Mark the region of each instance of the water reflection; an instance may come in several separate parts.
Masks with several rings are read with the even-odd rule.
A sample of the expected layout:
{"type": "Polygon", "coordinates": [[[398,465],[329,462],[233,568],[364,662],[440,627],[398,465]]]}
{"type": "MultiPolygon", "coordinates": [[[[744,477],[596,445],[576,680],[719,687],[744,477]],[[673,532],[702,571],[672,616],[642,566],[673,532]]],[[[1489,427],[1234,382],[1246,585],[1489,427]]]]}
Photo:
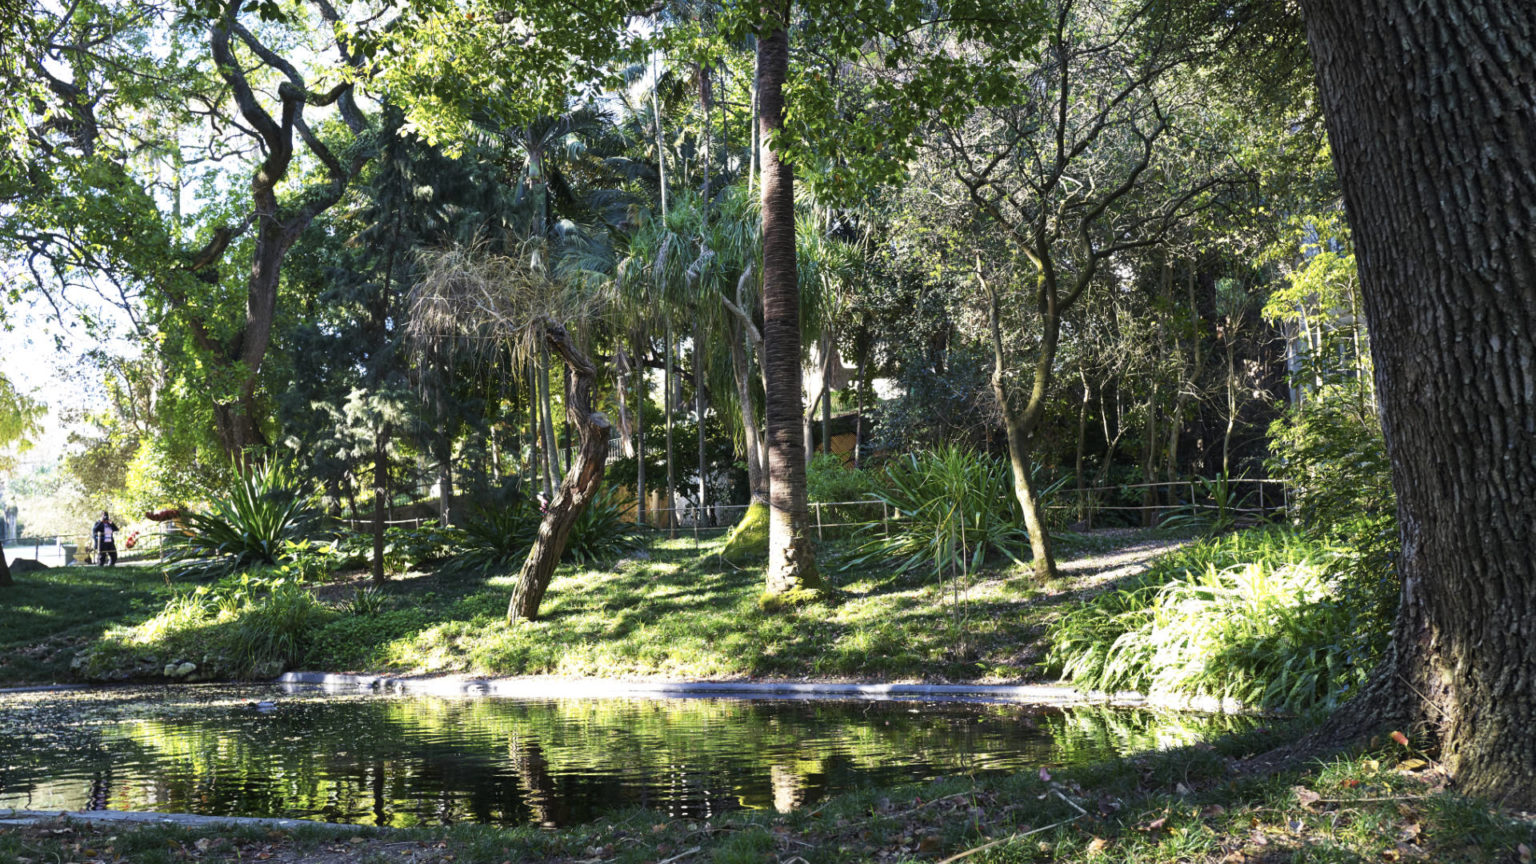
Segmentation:
{"type": "Polygon", "coordinates": [[[285,817],[395,826],[472,822],[558,826],[588,820],[616,807],[643,806],[679,817],[705,818],[740,807],[791,810],[844,790],[945,776],[1011,772],[1179,745],[1252,725],[1251,719],[1083,708],[1064,711],[1031,706],[896,702],[752,702],[729,700],[518,700],[281,694],[262,688],[144,689],[97,694],[11,696],[0,704],[0,806],[51,810],[100,808],[285,817]],[[277,709],[259,712],[249,703],[277,698],[277,709]]]}

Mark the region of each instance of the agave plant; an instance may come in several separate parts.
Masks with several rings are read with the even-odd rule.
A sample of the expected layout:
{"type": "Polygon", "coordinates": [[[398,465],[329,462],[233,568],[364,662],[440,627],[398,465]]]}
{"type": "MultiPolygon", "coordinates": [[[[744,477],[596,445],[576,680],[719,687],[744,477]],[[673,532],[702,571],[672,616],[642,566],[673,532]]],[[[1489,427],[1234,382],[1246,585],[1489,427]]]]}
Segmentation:
{"type": "Polygon", "coordinates": [[[947,446],[938,450],[909,453],[888,463],[883,479],[871,493],[897,516],[888,536],[882,529],[867,541],[849,567],[876,558],[898,558],[900,572],[930,565],[940,574],[955,569],[971,570],[980,565],[989,554],[1000,554],[1017,561],[1027,554],[1029,539],[1018,510],[1009,466],[986,455],[955,446],[947,446]]]}
{"type": "Polygon", "coordinates": [[[313,527],[316,515],[312,506],[312,496],[289,466],[271,459],[236,474],[236,481],[219,496],[211,499],[206,511],[186,513],[183,518],[187,531],[168,538],[168,557],[179,564],[177,571],[181,576],[217,576],[248,566],[281,563],[288,549],[288,542],[303,539],[313,527]]]}
{"type": "Polygon", "coordinates": [[[634,525],[621,517],[628,508],[628,502],[622,499],[614,486],[604,485],[577,518],[567,542],[563,560],[585,565],[615,558],[636,548],[641,542],[634,525]]]}

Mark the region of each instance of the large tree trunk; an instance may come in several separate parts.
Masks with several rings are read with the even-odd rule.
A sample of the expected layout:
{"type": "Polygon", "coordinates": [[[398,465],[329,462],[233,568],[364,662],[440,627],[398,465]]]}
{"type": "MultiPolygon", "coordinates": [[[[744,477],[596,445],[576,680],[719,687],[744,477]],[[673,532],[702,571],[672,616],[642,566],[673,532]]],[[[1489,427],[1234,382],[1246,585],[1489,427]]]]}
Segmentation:
{"type": "Polygon", "coordinates": [[[784,122],[783,88],[788,67],[787,4],[775,9],[766,3],[763,10],[772,30],[759,36],[758,49],[762,185],[762,214],[764,337],[769,495],[769,558],[766,590],[771,594],[821,588],[810,536],[802,426],[799,303],[797,279],[793,175],[792,167],[781,160],[771,144],[784,122]]]}
{"type": "Polygon", "coordinates": [[[577,347],[564,327],[547,319],[543,323],[545,344],[565,361],[566,403],[567,416],[580,433],[580,447],[556,495],[547,508],[534,543],[522,568],[508,608],[507,618],[509,623],[516,618],[535,619],[543,597],[564,550],[571,529],[576,519],[596,494],[600,486],[608,450],[609,422],[604,415],[592,409],[597,367],[577,347]]]}
{"type": "Polygon", "coordinates": [[[1463,792],[1491,797],[1514,809],[1536,809],[1536,583],[1536,302],[1536,43],[1536,5],[1526,0],[1372,0],[1356,3],[1303,0],[1335,162],[1355,237],[1383,423],[1397,497],[1401,543],[1401,604],[1389,657],[1368,693],[1348,712],[1377,729],[1382,722],[1418,724],[1438,738],[1443,761],[1463,792]]]}

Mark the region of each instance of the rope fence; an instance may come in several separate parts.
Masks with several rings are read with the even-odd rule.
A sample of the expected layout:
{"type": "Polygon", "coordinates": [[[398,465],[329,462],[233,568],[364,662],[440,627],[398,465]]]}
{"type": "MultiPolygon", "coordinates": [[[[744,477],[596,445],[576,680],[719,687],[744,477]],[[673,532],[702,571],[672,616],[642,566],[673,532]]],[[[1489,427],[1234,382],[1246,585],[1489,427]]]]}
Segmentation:
{"type": "MultiPolygon", "coordinates": [[[[1198,479],[1092,487],[1059,489],[1043,509],[1091,514],[1110,512],[1142,513],[1153,510],[1167,513],[1212,512],[1257,516],[1289,512],[1289,496],[1284,480],[1244,479],[1227,481],[1226,503],[1211,498],[1198,479]],[[1173,489],[1182,499],[1153,504],[1106,504],[1096,500],[1068,500],[1106,492],[1126,496],[1138,490],[1173,489]],[[1235,492],[1238,487],[1252,487],[1242,495],[1235,492]]],[[[658,534],[690,535],[696,540],[733,530],[750,504],[709,504],[702,508],[691,502],[681,507],[645,507],[641,522],[638,502],[630,502],[621,515],[641,529],[658,534]]],[[[833,502],[809,502],[810,514],[818,540],[847,529],[866,529],[877,526],[889,536],[893,523],[900,523],[903,513],[879,498],[833,502]]],[[[92,534],[86,533],[28,538],[4,544],[7,561],[32,560],[51,566],[94,563],[92,534]]],[[[119,531],[117,545],[119,560],[164,556],[166,538],[177,530],[168,521],[147,529],[119,531]],[[127,537],[135,535],[134,546],[127,546],[127,537]]],[[[385,527],[415,530],[438,521],[436,517],[423,516],[384,520],[385,527]]],[[[375,520],[368,518],[341,518],[336,521],[361,534],[371,530],[375,520]]]]}

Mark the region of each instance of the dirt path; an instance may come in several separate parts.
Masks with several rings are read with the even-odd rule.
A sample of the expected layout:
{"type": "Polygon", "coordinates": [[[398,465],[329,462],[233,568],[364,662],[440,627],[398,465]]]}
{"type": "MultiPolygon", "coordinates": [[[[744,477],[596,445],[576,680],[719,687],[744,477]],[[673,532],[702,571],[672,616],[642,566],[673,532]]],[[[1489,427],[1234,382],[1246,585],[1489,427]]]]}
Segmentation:
{"type": "Polygon", "coordinates": [[[1148,569],[1157,558],[1197,542],[1194,538],[1173,539],[1157,538],[1136,538],[1144,532],[1134,529],[1109,529],[1092,536],[1106,538],[1123,537],[1129,542],[1110,551],[1095,553],[1058,563],[1058,571],[1073,582],[1070,591],[1082,597],[1092,596],[1118,580],[1136,575],[1148,569]]]}

